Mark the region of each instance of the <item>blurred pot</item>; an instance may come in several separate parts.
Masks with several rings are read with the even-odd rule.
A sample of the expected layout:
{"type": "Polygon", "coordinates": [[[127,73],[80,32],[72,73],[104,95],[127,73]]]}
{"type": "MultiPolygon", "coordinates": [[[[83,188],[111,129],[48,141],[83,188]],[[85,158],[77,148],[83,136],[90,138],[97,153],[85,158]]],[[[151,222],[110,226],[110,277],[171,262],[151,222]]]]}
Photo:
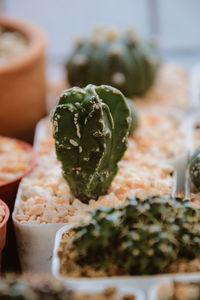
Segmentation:
{"type": "Polygon", "coordinates": [[[18,142],[22,148],[26,150],[25,151],[29,152],[31,156],[31,159],[27,169],[18,176],[11,180],[0,183],[0,198],[4,200],[9,207],[10,211],[14,210],[13,209],[15,199],[19,183],[22,178],[32,171],[34,167],[36,164],[36,155],[32,147],[28,144],[19,140],[16,140],[17,144],[18,142]]]}
{"type": "Polygon", "coordinates": [[[1,269],[1,258],[3,249],[5,245],[6,237],[7,224],[9,217],[9,210],[6,204],[0,199],[0,205],[4,206],[5,208],[5,216],[3,220],[0,224],[0,271],[1,269]]]}
{"type": "Polygon", "coordinates": [[[46,90],[45,73],[45,49],[47,40],[43,31],[35,25],[23,20],[10,17],[11,16],[1,15],[0,20],[0,27],[9,31],[13,31],[18,32],[27,39],[27,47],[22,54],[7,60],[4,64],[0,65],[0,89],[1,93],[0,106],[0,135],[12,136],[24,139],[31,139],[33,135],[35,124],[44,116],[46,111],[45,94],[46,90]]]}

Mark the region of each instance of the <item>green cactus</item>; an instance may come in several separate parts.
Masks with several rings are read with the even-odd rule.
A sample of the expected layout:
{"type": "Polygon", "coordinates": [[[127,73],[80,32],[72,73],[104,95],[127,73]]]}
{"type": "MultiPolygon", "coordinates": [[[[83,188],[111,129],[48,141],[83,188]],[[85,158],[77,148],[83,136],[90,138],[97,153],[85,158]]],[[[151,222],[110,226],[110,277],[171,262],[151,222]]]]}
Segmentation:
{"type": "Polygon", "coordinates": [[[127,144],[131,121],[130,110],[122,93],[118,90],[109,86],[97,86],[89,85],[83,89],[76,87],[70,89],[63,92],[60,97],[57,105],[52,115],[56,152],[58,160],[60,160],[62,164],[63,175],[75,196],[82,201],[87,203],[89,199],[96,199],[100,195],[105,194],[118,170],[118,163],[127,148],[127,144]]]}
{"type": "Polygon", "coordinates": [[[12,299],[21,300],[46,300],[44,299],[53,300],[74,300],[76,299],[71,291],[66,289],[66,287],[54,278],[46,275],[32,274],[25,275],[21,276],[15,276],[14,277],[14,273],[7,278],[1,278],[0,283],[0,300],[12,299]]]}
{"type": "Polygon", "coordinates": [[[119,208],[100,208],[96,211],[91,211],[91,223],[85,225],[83,224],[76,227],[72,242],[72,247],[77,253],[76,263],[82,266],[88,265],[92,266],[96,269],[102,268],[109,272],[109,266],[115,266],[119,273],[135,275],[136,274],[152,274],[165,272],[168,266],[177,259],[183,257],[189,259],[195,258],[199,255],[200,235],[200,227],[199,222],[200,218],[199,209],[192,207],[189,201],[181,198],[172,198],[169,194],[161,197],[151,196],[143,200],[133,197],[128,198],[126,203],[119,208]]]}
{"type": "Polygon", "coordinates": [[[132,120],[130,128],[129,135],[131,136],[137,127],[138,127],[139,119],[137,110],[132,100],[128,98],[126,98],[128,104],[131,112],[131,116],[132,120]]]}
{"type": "Polygon", "coordinates": [[[189,166],[189,171],[191,180],[194,185],[199,192],[200,190],[200,147],[198,147],[195,151],[190,159],[189,166]]]}
{"type": "Polygon", "coordinates": [[[103,31],[94,34],[91,38],[92,39],[79,42],[67,62],[66,66],[68,77],[68,81],[71,86],[77,86],[82,87],[90,83],[98,85],[103,84],[111,85],[119,89],[125,96],[130,97],[136,95],[143,95],[152,85],[156,77],[160,62],[160,59],[156,48],[153,42],[149,42],[139,41],[134,32],[132,31],[127,32],[121,36],[115,32],[108,30],[107,32],[103,31]]]}

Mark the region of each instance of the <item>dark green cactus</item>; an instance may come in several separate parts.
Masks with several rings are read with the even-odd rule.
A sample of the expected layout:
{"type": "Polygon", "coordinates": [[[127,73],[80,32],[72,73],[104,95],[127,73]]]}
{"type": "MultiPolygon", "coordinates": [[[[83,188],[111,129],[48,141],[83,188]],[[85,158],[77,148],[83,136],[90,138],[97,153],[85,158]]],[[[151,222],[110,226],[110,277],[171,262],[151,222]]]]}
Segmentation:
{"type": "Polygon", "coordinates": [[[198,191],[200,191],[200,147],[198,148],[197,148],[190,159],[189,166],[190,177],[192,182],[198,191]]]}
{"type": "Polygon", "coordinates": [[[91,38],[91,40],[80,41],[68,60],[66,65],[68,77],[68,81],[71,86],[77,86],[82,87],[90,83],[98,85],[103,84],[111,85],[119,89],[127,97],[144,94],[152,85],[156,77],[160,61],[159,55],[155,46],[152,42],[139,41],[134,32],[130,31],[120,36],[119,34],[113,33],[108,30],[107,32],[99,32],[94,34],[91,38]]]}
{"type": "Polygon", "coordinates": [[[106,192],[118,170],[118,163],[127,148],[127,137],[129,133],[131,121],[130,110],[122,93],[116,89],[106,85],[98,86],[89,85],[83,89],[77,87],[64,91],[60,97],[57,105],[52,115],[56,152],[58,160],[62,162],[63,175],[76,197],[85,202],[92,198],[95,199],[106,192]]]}
{"type": "Polygon", "coordinates": [[[181,198],[173,198],[170,196],[166,195],[161,197],[149,197],[142,200],[138,198],[128,197],[126,204],[118,208],[100,208],[96,211],[91,211],[91,223],[86,225],[80,225],[75,228],[75,232],[72,243],[72,248],[76,250],[77,255],[77,259],[76,263],[81,266],[90,265],[97,269],[102,268],[109,272],[109,266],[115,266],[119,273],[128,274],[152,274],[165,272],[167,268],[172,262],[181,257],[191,259],[199,256],[200,236],[200,227],[199,222],[200,218],[199,209],[192,207],[189,201],[181,198]]]}
{"type": "Polygon", "coordinates": [[[46,275],[32,274],[24,275],[23,277],[19,276],[15,276],[14,277],[14,273],[7,278],[1,278],[0,283],[0,299],[4,300],[8,299],[25,300],[46,300],[44,299],[53,300],[76,300],[72,291],[66,289],[66,287],[60,282],[54,278],[46,275]]]}
{"type": "Polygon", "coordinates": [[[126,98],[128,104],[131,112],[131,116],[132,120],[130,128],[129,135],[131,136],[137,127],[138,127],[139,119],[137,110],[133,102],[134,101],[128,98],[126,98]]]}

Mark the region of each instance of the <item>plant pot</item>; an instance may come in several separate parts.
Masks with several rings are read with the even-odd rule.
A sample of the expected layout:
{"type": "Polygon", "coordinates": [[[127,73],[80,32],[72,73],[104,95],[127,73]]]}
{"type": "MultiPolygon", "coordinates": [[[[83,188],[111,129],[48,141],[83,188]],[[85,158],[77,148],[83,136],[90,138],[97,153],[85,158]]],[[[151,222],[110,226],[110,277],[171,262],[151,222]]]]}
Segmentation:
{"type": "MultiPolygon", "coordinates": [[[[186,273],[165,273],[153,275],[143,275],[121,276],[99,277],[79,277],[75,278],[68,276],[63,276],[60,273],[60,260],[58,255],[58,251],[61,240],[64,233],[68,232],[78,225],[76,224],[71,224],[64,225],[61,229],[60,228],[56,234],[54,245],[52,263],[52,273],[54,277],[63,282],[64,285],[70,286],[75,289],[83,289],[87,286],[92,286],[97,283],[101,286],[101,283],[105,282],[110,285],[115,283],[115,285],[121,284],[129,287],[134,286],[146,293],[148,293],[152,287],[161,281],[168,280],[181,280],[185,278],[191,281],[196,278],[200,276],[200,272],[186,273]]],[[[160,300],[160,298],[147,298],[150,299],[160,300]]]]}
{"type": "Polygon", "coordinates": [[[31,145],[22,141],[14,139],[11,139],[17,142],[24,150],[30,153],[31,157],[30,162],[26,170],[24,171],[18,176],[11,180],[0,183],[0,198],[3,199],[8,206],[11,212],[12,212],[17,191],[20,180],[26,175],[31,172],[34,167],[36,164],[36,154],[33,149],[31,145]]]}
{"type": "MultiPolygon", "coordinates": [[[[173,279],[167,278],[164,280],[162,280],[153,286],[150,290],[148,294],[148,299],[151,300],[173,299],[174,299],[174,288],[173,279]]],[[[175,281],[177,281],[181,283],[185,283],[186,284],[191,282],[193,283],[197,282],[198,284],[200,280],[200,274],[196,274],[194,275],[189,277],[189,279],[187,275],[176,278],[175,277],[175,281]]],[[[195,296],[190,289],[190,291],[189,291],[191,296],[195,296]]],[[[193,297],[192,297],[189,299],[198,299],[193,297]]],[[[186,299],[185,296],[184,299],[186,299]]]]}
{"type": "MultiPolygon", "coordinates": [[[[24,171],[21,172],[21,174],[15,177],[11,180],[0,183],[0,197],[8,206],[11,213],[13,210],[15,200],[18,187],[19,184],[21,179],[30,172],[31,172],[34,167],[36,164],[36,155],[32,147],[28,144],[22,141],[14,139],[10,139],[18,143],[22,149],[23,149],[30,154],[30,159],[29,163],[27,167],[24,171]]],[[[18,257],[14,232],[12,220],[10,219],[8,223],[8,237],[6,243],[4,257],[3,269],[5,270],[14,271],[18,271],[19,269],[18,257]]]]}
{"type": "Polygon", "coordinates": [[[28,41],[27,49],[20,55],[10,59],[0,66],[0,81],[1,99],[0,122],[0,135],[4,135],[31,140],[34,130],[35,125],[40,118],[45,115],[46,110],[45,97],[46,90],[45,75],[45,50],[47,38],[41,29],[35,25],[23,20],[4,15],[1,15],[0,22],[0,26],[9,30],[21,33],[28,41]]]}
{"type": "Polygon", "coordinates": [[[134,285],[126,284],[126,282],[121,281],[117,280],[113,280],[111,283],[108,279],[100,280],[102,279],[94,281],[91,286],[91,282],[88,281],[84,286],[78,286],[75,288],[75,292],[92,295],[94,295],[94,299],[97,297],[98,300],[98,296],[95,297],[95,294],[103,292],[105,289],[116,288],[117,290],[116,298],[118,299],[129,299],[129,295],[135,297],[132,299],[137,300],[142,300],[146,299],[144,293],[134,285]],[[127,294],[127,298],[126,297],[127,294]]]}
{"type": "Polygon", "coordinates": [[[16,220],[15,215],[16,217],[17,206],[21,196],[21,191],[20,187],[19,187],[14,210],[12,216],[15,232],[21,268],[23,272],[31,271],[48,272],[51,270],[51,264],[54,240],[57,231],[66,224],[61,223],[39,224],[22,224],[16,220]]]}
{"type": "Polygon", "coordinates": [[[0,272],[1,270],[1,258],[3,249],[5,245],[6,239],[7,223],[9,218],[9,214],[10,215],[8,206],[1,200],[0,201],[0,205],[4,206],[5,208],[5,215],[3,220],[0,224],[0,272]]]}

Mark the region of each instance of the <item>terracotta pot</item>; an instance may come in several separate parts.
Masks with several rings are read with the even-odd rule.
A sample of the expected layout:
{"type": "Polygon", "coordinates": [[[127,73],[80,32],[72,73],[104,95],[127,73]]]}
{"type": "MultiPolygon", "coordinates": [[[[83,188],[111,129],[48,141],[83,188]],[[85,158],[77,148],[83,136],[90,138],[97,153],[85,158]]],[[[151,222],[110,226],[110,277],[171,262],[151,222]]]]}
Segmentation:
{"type": "Polygon", "coordinates": [[[10,215],[8,206],[0,199],[0,205],[4,206],[5,208],[5,216],[3,220],[0,224],[0,272],[1,270],[1,258],[3,249],[5,245],[6,239],[7,221],[8,223],[9,215],[10,215]]]}
{"type": "Polygon", "coordinates": [[[31,153],[31,160],[29,165],[25,171],[21,173],[22,174],[18,176],[11,180],[1,183],[0,184],[0,198],[3,199],[8,206],[11,212],[12,212],[14,205],[16,195],[19,183],[22,178],[26,175],[31,172],[36,164],[37,160],[36,159],[36,154],[33,149],[32,146],[27,143],[23,142],[19,140],[15,140],[16,142],[20,144],[22,148],[31,153]]]}
{"type": "Polygon", "coordinates": [[[9,30],[20,32],[28,41],[27,49],[20,55],[10,59],[0,66],[0,108],[0,135],[11,136],[24,139],[30,139],[30,135],[32,137],[36,123],[44,116],[46,111],[45,94],[46,85],[45,78],[45,57],[46,37],[42,30],[35,25],[23,20],[1,15],[0,20],[0,26],[9,30]]]}

